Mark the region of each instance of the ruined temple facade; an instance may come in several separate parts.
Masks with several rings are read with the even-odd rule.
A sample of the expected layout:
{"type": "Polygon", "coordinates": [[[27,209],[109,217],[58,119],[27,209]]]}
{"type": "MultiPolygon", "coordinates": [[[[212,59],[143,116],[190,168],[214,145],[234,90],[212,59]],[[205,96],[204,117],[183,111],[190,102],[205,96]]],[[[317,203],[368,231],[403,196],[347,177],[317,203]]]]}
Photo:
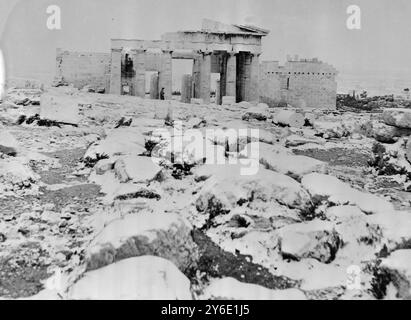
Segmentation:
{"type": "Polygon", "coordinates": [[[336,70],[331,66],[314,59],[308,60],[289,59],[283,67],[273,60],[260,63],[259,58],[262,51],[262,39],[269,31],[250,25],[228,25],[205,19],[200,31],[180,31],[163,34],[161,40],[111,39],[111,53],[91,53],[57,50],[57,78],[81,88],[87,85],[104,92],[119,95],[124,94],[142,97],[146,97],[146,75],[150,74],[150,99],[158,99],[160,91],[164,88],[164,99],[172,99],[172,59],[191,59],[193,63],[192,72],[182,77],[181,102],[189,102],[193,99],[200,99],[205,103],[210,103],[211,81],[211,73],[220,74],[216,86],[216,103],[249,101],[254,102],[262,101],[275,106],[285,102],[300,107],[336,108],[336,84],[335,80],[336,70]]]}
{"type": "Polygon", "coordinates": [[[210,103],[211,79],[211,73],[219,73],[220,79],[217,95],[221,103],[222,97],[227,96],[233,97],[234,101],[259,101],[258,91],[259,57],[261,53],[261,40],[263,36],[268,35],[268,31],[254,26],[238,25],[226,25],[210,20],[204,20],[201,30],[195,31],[181,31],[163,34],[160,40],[145,40],[111,39],[111,54],[76,53],[59,50],[57,54],[57,77],[77,86],[87,82],[97,84],[113,94],[127,94],[145,97],[145,79],[147,71],[153,72],[150,81],[150,97],[157,98],[161,88],[164,88],[165,99],[170,99],[172,94],[172,59],[193,59],[192,75],[185,78],[183,91],[186,99],[197,98],[201,99],[206,103],[210,103]]]}
{"type": "Polygon", "coordinates": [[[284,104],[289,104],[294,107],[303,108],[323,108],[334,109],[336,106],[336,100],[337,84],[335,78],[337,74],[337,70],[332,66],[317,59],[299,59],[297,55],[293,58],[288,55],[287,60],[284,66],[280,66],[278,61],[265,61],[260,64],[260,79],[259,83],[260,101],[264,102],[272,106],[276,106],[284,104]]]}

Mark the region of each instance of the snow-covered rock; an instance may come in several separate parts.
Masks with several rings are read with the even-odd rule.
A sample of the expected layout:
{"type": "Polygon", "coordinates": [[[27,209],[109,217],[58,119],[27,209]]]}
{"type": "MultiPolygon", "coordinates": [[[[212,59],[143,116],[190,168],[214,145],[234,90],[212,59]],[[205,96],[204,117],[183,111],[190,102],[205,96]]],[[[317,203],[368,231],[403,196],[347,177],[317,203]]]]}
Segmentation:
{"type": "Polygon", "coordinates": [[[381,122],[373,122],[372,124],[372,128],[371,132],[368,133],[368,136],[374,138],[378,141],[384,143],[392,143],[397,141],[399,137],[403,136],[407,136],[411,134],[411,130],[407,129],[404,129],[389,125],[385,124],[381,122]]]}
{"type": "Polygon", "coordinates": [[[94,167],[96,174],[101,175],[110,170],[114,169],[114,166],[116,159],[110,158],[112,159],[102,159],[97,162],[94,167]]]}
{"type": "Polygon", "coordinates": [[[411,129],[411,109],[403,108],[386,108],[383,112],[382,117],[384,121],[387,125],[395,126],[401,128],[406,128],[411,129]]]}
{"type": "Polygon", "coordinates": [[[40,118],[50,120],[66,123],[73,124],[77,124],[80,122],[79,101],[77,97],[68,95],[57,95],[48,93],[44,93],[40,99],[40,118]]]}
{"type": "Polygon", "coordinates": [[[365,213],[370,214],[393,211],[394,209],[393,205],[389,202],[375,195],[359,191],[354,189],[348,184],[333,176],[317,173],[310,173],[302,178],[301,182],[303,186],[311,195],[315,201],[319,201],[326,200],[330,203],[339,205],[349,204],[356,205],[365,213]]]}
{"type": "Polygon", "coordinates": [[[407,300],[411,299],[411,249],[405,249],[403,250],[398,250],[393,252],[387,257],[383,259],[379,267],[380,269],[385,271],[388,275],[390,280],[394,285],[397,290],[396,298],[407,299],[407,300]]]}
{"type": "Polygon", "coordinates": [[[126,156],[120,158],[115,162],[114,167],[114,171],[120,182],[132,181],[136,183],[147,183],[160,178],[162,170],[162,168],[156,164],[154,162],[150,157],[136,156],[126,156]]]}
{"type": "Polygon", "coordinates": [[[314,137],[307,137],[294,134],[287,137],[286,136],[285,142],[285,146],[288,147],[294,147],[310,143],[322,145],[326,143],[326,140],[322,138],[314,137]]]}
{"type": "Polygon", "coordinates": [[[255,120],[263,121],[267,120],[270,116],[268,105],[261,103],[256,106],[250,108],[246,110],[242,117],[242,120],[248,121],[252,119],[255,120]]]}
{"type": "Polygon", "coordinates": [[[78,300],[155,300],[159,299],[172,300],[191,300],[192,296],[190,290],[190,282],[188,278],[184,276],[173,263],[168,260],[159,257],[151,256],[141,256],[122,260],[100,269],[88,272],[68,290],[68,298],[78,300]]]}
{"type": "Polygon", "coordinates": [[[195,262],[197,257],[196,252],[196,246],[193,241],[191,235],[191,226],[186,220],[175,214],[147,213],[140,213],[138,214],[130,214],[121,219],[114,221],[104,228],[92,242],[87,251],[87,266],[88,270],[96,269],[122,259],[144,255],[155,255],[168,259],[177,265],[183,271],[192,266],[195,262]]]}
{"type": "Polygon", "coordinates": [[[236,165],[224,165],[208,167],[209,172],[203,172],[202,176],[209,176],[202,188],[196,201],[197,210],[204,213],[209,213],[211,217],[227,212],[239,205],[245,205],[252,206],[254,202],[268,204],[273,203],[277,203],[306,212],[311,206],[311,201],[307,192],[303,189],[299,183],[288,176],[265,169],[260,167],[255,175],[242,175],[242,166],[238,164],[236,165]]]}
{"type": "Polygon", "coordinates": [[[386,247],[386,250],[390,252],[397,249],[404,249],[411,248],[411,213],[406,211],[400,211],[388,212],[390,211],[372,215],[367,217],[367,222],[369,226],[374,233],[380,236],[381,245],[386,247]]]}
{"type": "Polygon", "coordinates": [[[19,144],[15,137],[7,131],[3,129],[0,128],[0,155],[3,154],[9,155],[13,156],[17,154],[19,148],[19,144]]]}
{"type": "Polygon", "coordinates": [[[341,138],[347,136],[349,133],[342,122],[335,122],[319,121],[315,121],[313,125],[314,129],[326,139],[331,138],[341,138]]]}
{"type": "Polygon", "coordinates": [[[292,288],[292,289],[277,290],[269,289],[259,285],[248,283],[244,283],[230,277],[212,280],[211,284],[204,290],[204,294],[199,298],[210,300],[306,300],[304,293],[300,290],[292,288]]]}
{"type": "Polygon", "coordinates": [[[329,220],[334,221],[339,221],[337,222],[344,221],[359,218],[364,218],[364,214],[357,206],[349,205],[342,205],[340,206],[335,206],[331,207],[326,210],[325,215],[329,220]]]}
{"type": "Polygon", "coordinates": [[[140,155],[146,151],[145,146],[145,136],[136,128],[130,128],[122,128],[114,129],[108,133],[106,138],[100,141],[93,143],[87,150],[83,158],[86,159],[98,160],[104,155],[108,156],[109,158],[120,155],[140,155]]]}
{"type": "Polygon", "coordinates": [[[39,180],[40,176],[33,171],[25,162],[25,159],[17,158],[9,158],[7,159],[0,159],[0,194],[7,192],[14,192],[23,189],[29,188],[39,180]]]}
{"type": "Polygon", "coordinates": [[[301,180],[302,176],[312,172],[326,173],[326,163],[313,158],[301,155],[293,155],[283,152],[274,146],[263,143],[254,144],[252,143],[246,146],[244,150],[240,152],[239,157],[255,158],[266,168],[289,176],[297,180],[301,180]]]}
{"type": "Polygon", "coordinates": [[[298,260],[305,258],[313,258],[325,263],[327,263],[333,260],[340,245],[340,239],[333,223],[319,220],[313,220],[313,221],[288,225],[280,229],[279,244],[282,255],[286,258],[292,258],[298,260]]]}

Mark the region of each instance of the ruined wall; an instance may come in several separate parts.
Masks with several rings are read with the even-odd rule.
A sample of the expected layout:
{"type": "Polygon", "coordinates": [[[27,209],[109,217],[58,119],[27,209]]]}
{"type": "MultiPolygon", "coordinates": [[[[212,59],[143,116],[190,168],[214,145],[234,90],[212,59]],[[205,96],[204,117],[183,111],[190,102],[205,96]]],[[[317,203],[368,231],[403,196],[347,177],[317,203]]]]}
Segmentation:
{"type": "Polygon", "coordinates": [[[260,84],[259,88],[260,96],[260,101],[265,102],[273,106],[276,106],[283,103],[288,103],[295,107],[306,108],[328,108],[332,109],[336,107],[336,95],[337,85],[335,78],[337,72],[335,68],[330,65],[317,60],[318,59],[306,60],[290,60],[283,66],[279,66],[277,62],[263,62],[260,66],[260,84]]]}
{"type": "Polygon", "coordinates": [[[67,82],[74,85],[75,87],[80,89],[87,85],[93,88],[105,88],[107,93],[109,91],[110,75],[110,64],[111,58],[110,53],[70,52],[57,49],[56,62],[56,76],[58,79],[62,78],[67,82]]]}

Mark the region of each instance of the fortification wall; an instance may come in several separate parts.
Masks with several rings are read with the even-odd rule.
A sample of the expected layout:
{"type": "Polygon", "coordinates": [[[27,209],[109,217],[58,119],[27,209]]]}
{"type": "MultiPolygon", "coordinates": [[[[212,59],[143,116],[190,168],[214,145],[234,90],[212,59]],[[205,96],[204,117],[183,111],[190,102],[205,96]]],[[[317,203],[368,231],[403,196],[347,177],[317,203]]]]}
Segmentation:
{"type": "Polygon", "coordinates": [[[337,72],[335,68],[330,65],[314,59],[308,60],[289,61],[283,66],[279,66],[278,62],[273,61],[263,62],[260,66],[260,101],[265,102],[272,106],[277,106],[283,103],[288,103],[295,107],[306,108],[321,108],[334,109],[336,106],[336,95],[337,85],[335,78],[337,72]]]}
{"type": "Polygon", "coordinates": [[[63,78],[67,83],[71,84],[80,89],[87,85],[93,88],[105,88],[107,93],[109,91],[110,73],[110,59],[111,61],[110,53],[73,52],[57,49],[56,64],[56,74],[57,78],[63,78]]]}

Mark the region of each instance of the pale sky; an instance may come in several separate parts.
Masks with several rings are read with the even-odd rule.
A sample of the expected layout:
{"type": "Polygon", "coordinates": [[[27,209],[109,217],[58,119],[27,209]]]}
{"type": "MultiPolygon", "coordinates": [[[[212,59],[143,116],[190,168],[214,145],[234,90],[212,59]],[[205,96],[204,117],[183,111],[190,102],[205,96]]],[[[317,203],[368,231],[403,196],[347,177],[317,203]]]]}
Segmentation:
{"type": "Polygon", "coordinates": [[[0,0],[0,47],[4,52],[9,76],[19,76],[54,75],[55,61],[55,48],[60,47],[70,50],[109,52],[111,37],[150,39],[158,39],[162,33],[187,29],[200,29],[202,18],[214,19],[226,23],[250,23],[270,30],[270,34],[263,39],[263,49],[262,60],[279,60],[283,63],[287,54],[310,58],[315,57],[332,64],[343,74],[388,76],[398,74],[411,79],[411,1],[406,0],[228,0],[66,0],[0,0]],[[60,6],[62,18],[62,30],[47,30],[46,23],[47,17],[46,8],[53,4],[60,6]],[[362,30],[348,30],[346,26],[347,15],[346,10],[350,4],[358,5],[361,9],[362,30]]]}

